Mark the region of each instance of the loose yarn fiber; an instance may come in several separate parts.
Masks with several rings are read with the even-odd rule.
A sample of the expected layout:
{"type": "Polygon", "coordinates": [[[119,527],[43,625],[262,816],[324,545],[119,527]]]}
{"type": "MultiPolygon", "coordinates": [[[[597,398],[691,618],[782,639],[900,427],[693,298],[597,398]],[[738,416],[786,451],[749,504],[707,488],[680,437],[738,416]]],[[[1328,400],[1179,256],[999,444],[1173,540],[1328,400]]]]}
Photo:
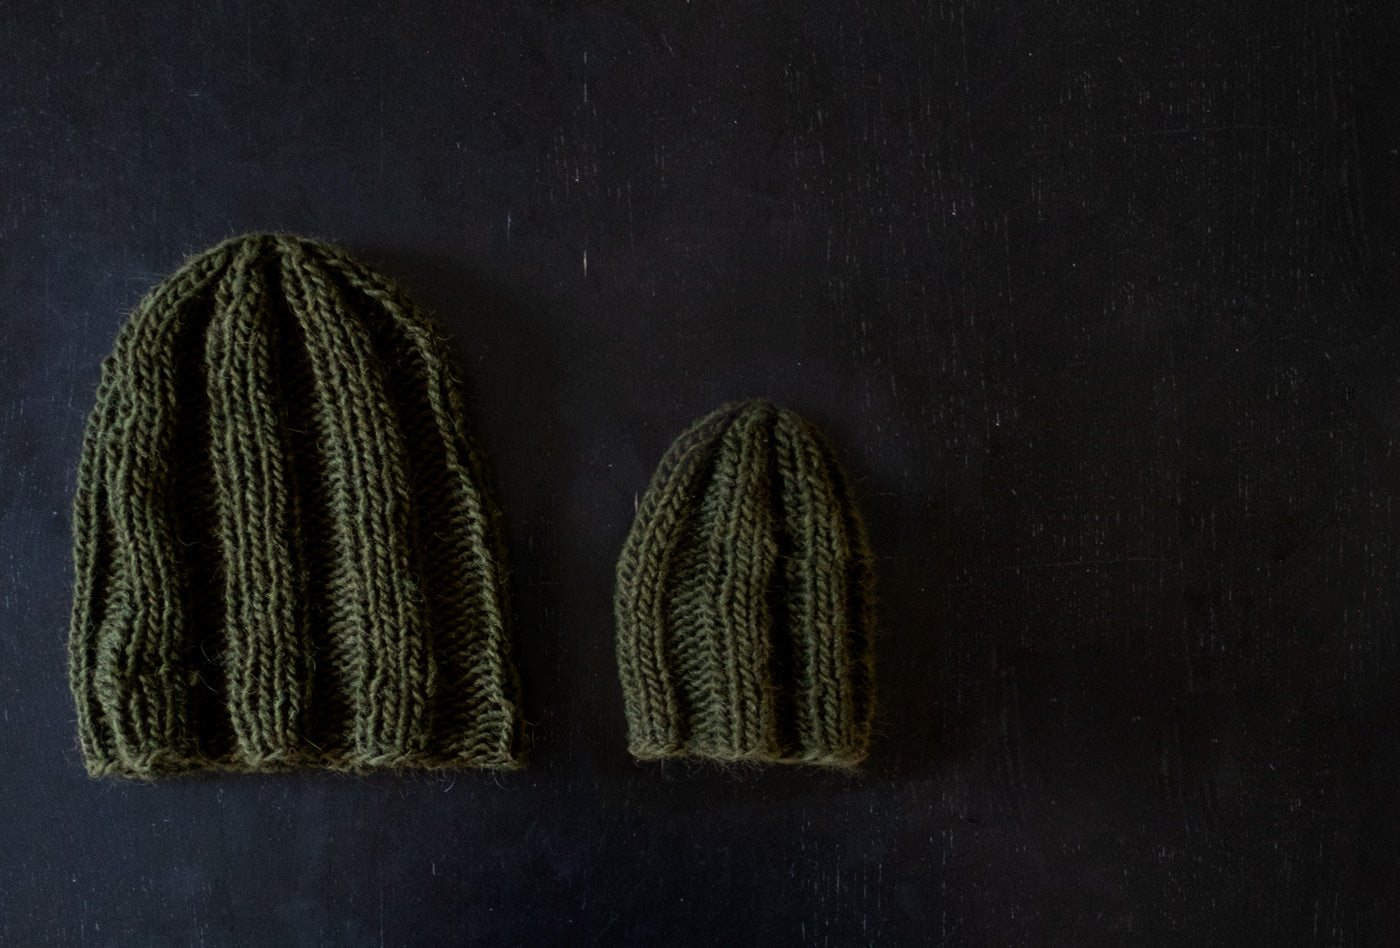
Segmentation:
{"type": "Polygon", "coordinates": [[[520,724],[515,671],[511,661],[501,533],[444,344],[429,321],[390,282],[332,246],[288,235],[254,234],[232,239],[187,261],[137,305],[105,362],[82,453],[73,518],[75,589],[68,657],[87,771],[145,778],[207,768],[260,772],[308,765],[354,771],[406,767],[514,767],[520,724]]]}
{"type": "Polygon", "coordinates": [[[730,404],[699,420],[670,447],[642,500],[616,569],[617,652],[632,754],[642,759],[696,756],[728,761],[791,762],[850,767],[866,757],[873,709],[872,564],[865,529],[840,466],[823,436],[796,413],[759,400],[730,404]]]}

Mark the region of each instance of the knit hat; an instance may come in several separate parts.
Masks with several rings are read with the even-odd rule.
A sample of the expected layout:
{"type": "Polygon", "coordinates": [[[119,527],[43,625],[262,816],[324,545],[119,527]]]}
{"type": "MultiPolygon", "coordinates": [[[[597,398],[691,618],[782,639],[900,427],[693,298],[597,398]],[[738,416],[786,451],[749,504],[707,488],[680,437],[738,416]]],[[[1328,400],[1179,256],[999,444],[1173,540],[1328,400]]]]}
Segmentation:
{"type": "Polygon", "coordinates": [[[866,756],[873,706],[872,567],[865,530],[843,473],[823,436],[794,412],[760,401],[729,404],[698,421],[670,447],[641,502],[617,566],[616,609],[618,659],[632,754],[641,759],[697,756],[729,761],[796,762],[852,767],[866,756]]]}
{"type": "Polygon", "coordinates": [[[307,765],[361,771],[384,767],[514,767],[519,724],[516,675],[510,658],[501,534],[444,345],[431,324],[391,283],[333,247],[288,235],[255,234],[233,239],[192,258],[148,294],[131,315],[106,362],[84,442],[74,510],[75,591],[69,652],[82,748],[89,773],[149,777],[206,768],[262,772],[307,765]]]}

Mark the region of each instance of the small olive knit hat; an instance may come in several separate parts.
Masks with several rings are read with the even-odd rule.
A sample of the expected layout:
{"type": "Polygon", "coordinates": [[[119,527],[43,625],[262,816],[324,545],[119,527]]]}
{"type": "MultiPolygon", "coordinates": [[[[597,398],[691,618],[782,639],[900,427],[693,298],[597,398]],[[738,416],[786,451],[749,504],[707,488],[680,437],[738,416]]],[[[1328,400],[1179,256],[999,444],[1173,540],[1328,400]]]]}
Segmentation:
{"type": "Polygon", "coordinates": [[[310,766],[359,771],[385,767],[513,767],[518,740],[517,680],[510,656],[501,533],[444,344],[429,321],[388,281],[333,247],[288,235],[257,234],[232,239],[191,259],[148,294],[131,315],[106,361],[83,446],[74,511],[75,590],[69,653],[82,748],[89,773],[149,777],[206,768],[258,771],[310,766]]]}
{"type": "Polygon", "coordinates": [[[698,421],[671,446],[640,503],[616,570],[617,652],[632,754],[641,759],[694,756],[730,761],[797,762],[852,767],[866,756],[873,708],[872,565],[865,530],[844,475],[824,437],[796,413],[758,400],[727,405],[698,421]]]}

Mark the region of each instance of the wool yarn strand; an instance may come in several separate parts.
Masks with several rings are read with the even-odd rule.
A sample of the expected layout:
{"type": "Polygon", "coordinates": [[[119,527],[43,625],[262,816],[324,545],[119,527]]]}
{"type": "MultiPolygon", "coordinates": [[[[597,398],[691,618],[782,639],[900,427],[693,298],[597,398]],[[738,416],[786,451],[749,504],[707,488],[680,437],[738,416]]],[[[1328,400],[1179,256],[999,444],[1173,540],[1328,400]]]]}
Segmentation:
{"type": "MultiPolygon", "coordinates": [[[[183,712],[189,684],[181,674],[180,644],[185,623],[185,601],[174,550],[175,529],[170,465],[171,429],[177,407],[173,365],[141,360],[142,353],[172,348],[185,332],[216,267],[195,267],[154,295],[135,313],[119,345],[116,359],[133,367],[128,384],[107,386],[110,403],[100,439],[91,445],[98,459],[93,475],[101,478],[102,508],[92,511],[101,523],[96,533],[109,537],[108,550],[130,552],[112,557],[113,573],[97,580],[78,563],[75,599],[96,586],[106,593],[95,635],[91,635],[94,660],[92,683],[99,715],[111,737],[111,751],[143,768],[163,768],[167,759],[188,753],[195,741],[183,712]]],[[[90,632],[78,637],[85,646],[90,632]]],[[[98,744],[91,736],[83,746],[98,744]]],[[[226,254],[215,266],[226,264],[226,254]]]]}
{"type": "Polygon", "coordinates": [[[664,633],[676,625],[667,617],[672,600],[683,605],[687,596],[667,587],[667,579],[676,575],[676,566],[688,560],[684,533],[714,451],[713,438],[731,419],[719,412],[700,420],[678,438],[661,462],[650,486],[640,501],[633,524],[646,524],[646,529],[632,528],[617,564],[617,648],[632,752],[641,759],[682,755],[688,739],[689,708],[704,702],[696,695],[684,706],[684,688],[708,687],[707,676],[696,669],[703,650],[664,633]],[[679,661],[694,671],[688,675],[675,675],[670,667],[679,661]]]}
{"type": "MultiPolygon", "coordinates": [[[[437,641],[438,671],[444,678],[442,689],[463,699],[434,709],[434,728],[438,739],[467,755],[478,753],[483,735],[472,736],[463,727],[472,717],[496,732],[491,740],[510,741],[517,725],[513,712],[519,688],[513,667],[498,665],[486,676],[473,674],[467,660],[472,656],[505,656],[508,631],[507,617],[494,598],[481,595],[479,591],[506,587],[506,577],[499,564],[505,561],[498,512],[487,495],[474,492],[446,492],[436,505],[449,529],[425,518],[417,526],[418,543],[425,551],[423,586],[437,641]],[[467,556],[466,538],[477,537],[490,556],[467,556]]],[[[419,429],[426,441],[431,432],[443,449],[442,463],[454,477],[471,482],[485,481],[484,463],[478,448],[463,424],[465,407],[441,342],[423,332],[423,317],[375,272],[345,257],[327,257],[324,264],[341,275],[349,286],[373,300],[389,314],[394,341],[416,353],[415,371],[422,374],[424,398],[412,399],[416,410],[405,414],[405,426],[419,429]]],[[[428,481],[423,490],[430,495],[442,485],[428,481]]]]}

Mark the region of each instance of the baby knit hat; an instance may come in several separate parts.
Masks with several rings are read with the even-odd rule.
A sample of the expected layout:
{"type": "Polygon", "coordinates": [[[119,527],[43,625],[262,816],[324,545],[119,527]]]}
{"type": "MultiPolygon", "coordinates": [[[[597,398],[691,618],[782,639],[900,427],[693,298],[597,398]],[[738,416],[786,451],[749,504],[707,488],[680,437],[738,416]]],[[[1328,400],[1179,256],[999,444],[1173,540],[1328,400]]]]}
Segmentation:
{"type": "Polygon", "coordinates": [[[138,304],[106,360],[82,451],[73,518],[75,585],[68,659],[88,772],[146,778],[200,769],[263,771],[309,766],[358,771],[390,767],[514,767],[520,726],[516,674],[511,660],[501,533],[444,344],[430,323],[390,282],[331,246],[287,234],[255,234],[231,239],[189,260],[138,304]]]}
{"type": "Polygon", "coordinates": [[[696,422],[668,450],[641,501],[617,566],[616,599],[617,653],[632,755],[642,759],[696,756],[728,761],[789,762],[852,767],[866,757],[873,708],[872,565],[865,529],[840,466],[823,436],[796,413],[758,400],[729,404],[696,422]]]}

